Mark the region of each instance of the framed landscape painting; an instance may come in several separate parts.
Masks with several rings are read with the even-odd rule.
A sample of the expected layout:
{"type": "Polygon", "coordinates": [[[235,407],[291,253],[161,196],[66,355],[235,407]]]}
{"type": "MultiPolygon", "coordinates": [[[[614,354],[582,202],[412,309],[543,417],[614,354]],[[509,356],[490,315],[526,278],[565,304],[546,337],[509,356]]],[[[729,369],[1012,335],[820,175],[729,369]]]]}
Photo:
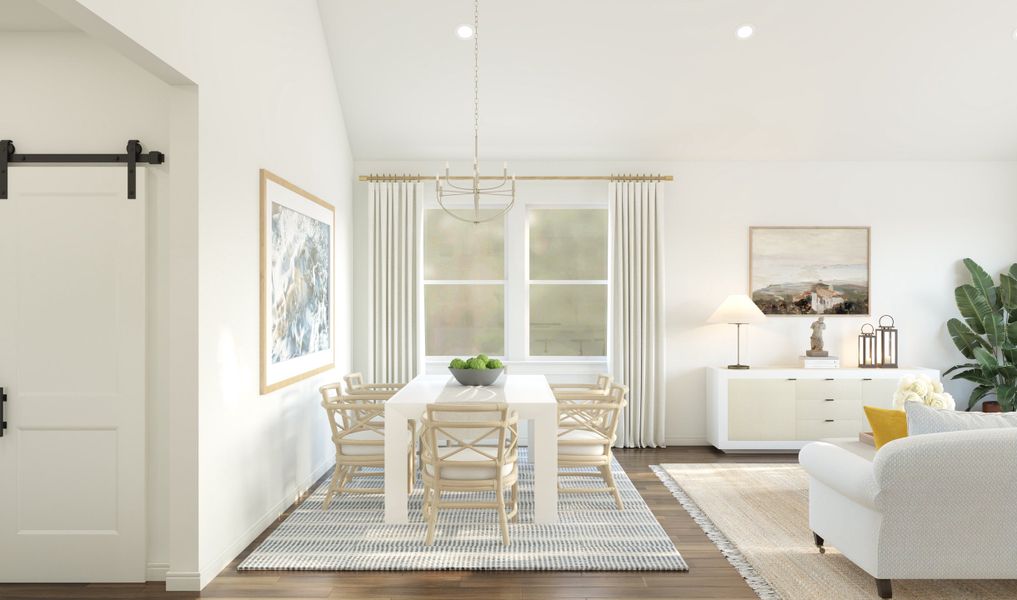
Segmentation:
{"type": "Polygon", "coordinates": [[[870,227],[750,227],[750,296],[763,313],[769,315],[869,315],[870,307],[870,227]]]}
{"type": "Polygon", "coordinates": [[[260,172],[260,235],[261,373],[260,386],[262,395],[335,367],[332,305],[333,291],[334,206],[266,170],[260,172]]]}

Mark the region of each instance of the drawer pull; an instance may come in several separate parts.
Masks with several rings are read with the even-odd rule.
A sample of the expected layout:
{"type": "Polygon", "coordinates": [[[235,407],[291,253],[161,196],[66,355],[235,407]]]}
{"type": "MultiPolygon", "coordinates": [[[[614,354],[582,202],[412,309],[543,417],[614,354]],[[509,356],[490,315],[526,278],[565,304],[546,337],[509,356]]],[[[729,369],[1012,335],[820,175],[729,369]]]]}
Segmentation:
{"type": "Polygon", "coordinates": [[[874,379],[870,378],[863,378],[862,381],[871,381],[874,379]]]}
{"type": "Polygon", "coordinates": [[[835,381],[835,378],[825,378],[825,381],[835,381]]]}
{"type": "Polygon", "coordinates": [[[836,400],[833,398],[827,398],[826,397],[825,402],[832,402],[836,400]]]}
{"type": "Polygon", "coordinates": [[[826,419],[825,422],[830,423],[835,422],[835,420],[833,419],[826,419]]]}
{"type": "Polygon", "coordinates": [[[786,380],[791,381],[797,381],[797,378],[789,378],[786,380]]]}

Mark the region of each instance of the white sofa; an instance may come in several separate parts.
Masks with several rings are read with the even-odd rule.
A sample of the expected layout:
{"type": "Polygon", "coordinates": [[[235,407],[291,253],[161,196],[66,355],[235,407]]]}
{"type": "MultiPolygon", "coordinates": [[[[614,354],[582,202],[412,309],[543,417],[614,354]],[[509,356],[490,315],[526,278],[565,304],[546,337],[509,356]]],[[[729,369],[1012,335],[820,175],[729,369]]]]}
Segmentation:
{"type": "Polygon", "coordinates": [[[896,440],[882,447],[871,459],[843,443],[813,442],[803,448],[798,459],[809,475],[809,518],[816,544],[823,553],[824,543],[833,546],[875,579],[880,598],[892,597],[891,579],[1017,579],[1017,429],[992,429],[918,435],[896,440]]]}

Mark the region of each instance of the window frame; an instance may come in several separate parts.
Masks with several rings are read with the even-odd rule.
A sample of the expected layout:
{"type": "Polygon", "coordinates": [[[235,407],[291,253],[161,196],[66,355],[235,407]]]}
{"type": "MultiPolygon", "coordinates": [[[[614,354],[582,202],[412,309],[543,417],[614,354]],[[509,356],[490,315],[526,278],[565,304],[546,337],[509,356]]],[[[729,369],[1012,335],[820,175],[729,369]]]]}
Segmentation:
{"type": "MultiPolygon", "coordinates": [[[[421,221],[420,317],[418,327],[422,357],[428,373],[443,373],[448,363],[454,356],[426,355],[426,310],[424,306],[424,286],[428,284],[456,283],[469,284],[502,284],[504,292],[504,355],[499,357],[517,373],[568,374],[586,373],[594,374],[608,370],[608,356],[530,356],[529,311],[530,290],[529,217],[531,209],[596,209],[609,211],[608,195],[603,195],[601,200],[585,197],[581,200],[563,200],[549,189],[517,193],[516,204],[503,216],[504,240],[504,280],[472,280],[460,281],[423,279],[424,244],[423,225],[427,210],[441,210],[433,194],[425,192],[425,199],[421,207],[425,212],[421,221]],[[510,258],[516,256],[522,259],[514,261],[510,258]]],[[[611,238],[610,211],[607,237],[608,249],[607,280],[537,280],[536,285],[561,283],[605,285],[607,289],[608,316],[605,347],[610,352],[612,288],[611,275],[611,238]]],[[[450,208],[470,208],[471,204],[455,202],[450,208]]],[[[577,195],[566,191],[566,196],[577,195]]]]}
{"type": "MultiPolygon", "coordinates": [[[[425,363],[442,361],[446,364],[454,358],[460,358],[464,356],[456,356],[428,355],[426,349],[427,338],[426,319],[426,286],[431,285],[502,285],[504,307],[503,322],[503,347],[504,355],[494,355],[493,357],[504,359],[509,353],[509,342],[507,333],[508,295],[507,287],[508,281],[508,266],[507,217],[502,223],[504,245],[503,250],[503,279],[499,280],[476,279],[472,280],[424,279],[424,267],[426,242],[424,236],[426,232],[425,223],[428,210],[442,210],[435,200],[424,203],[420,223],[421,230],[420,241],[420,283],[418,287],[420,302],[419,322],[418,331],[421,340],[420,345],[425,363]]],[[[473,205],[463,204],[460,208],[468,208],[473,205]]],[[[448,205],[455,208],[460,202],[448,205]]]]}
{"type": "Polygon", "coordinates": [[[525,265],[525,299],[523,309],[525,360],[533,362],[558,362],[567,361],[604,363],[607,359],[606,355],[573,356],[561,355],[530,355],[531,347],[530,328],[530,291],[533,285],[604,285],[606,289],[608,312],[605,321],[605,350],[609,352],[611,286],[610,285],[610,220],[608,220],[607,233],[605,240],[608,245],[607,261],[604,280],[533,280],[530,274],[530,215],[534,210],[601,210],[608,211],[608,206],[604,203],[599,205],[590,203],[578,204],[530,204],[525,207],[524,259],[525,265]]]}

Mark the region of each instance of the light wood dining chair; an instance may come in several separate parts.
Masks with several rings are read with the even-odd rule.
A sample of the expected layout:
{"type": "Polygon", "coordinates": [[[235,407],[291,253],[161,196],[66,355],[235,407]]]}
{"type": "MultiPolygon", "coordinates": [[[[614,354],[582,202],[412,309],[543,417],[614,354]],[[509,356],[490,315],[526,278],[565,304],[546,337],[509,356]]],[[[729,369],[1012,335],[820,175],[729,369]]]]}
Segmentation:
{"type": "Polygon", "coordinates": [[[343,379],[346,384],[348,393],[352,395],[363,394],[384,394],[393,395],[406,384],[398,383],[365,383],[363,375],[358,371],[345,375],[343,379]]]}
{"type": "Polygon", "coordinates": [[[618,509],[623,509],[623,503],[612,473],[612,451],[621,410],[627,403],[627,387],[612,383],[606,395],[592,394],[584,397],[576,396],[559,403],[558,454],[559,468],[583,468],[583,470],[559,471],[559,477],[589,477],[598,474],[607,487],[587,487],[559,486],[559,493],[580,493],[609,492],[613,494],[618,509]],[[590,467],[596,468],[596,474],[589,471],[590,467]]]}
{"type": "Polygon", "coordinates": [[[518,515],[518,416],[504,404],[480,404],[436,403],[428,406],[422,424],[421,476],[424,488],[423,515],[427,524],[426,545],[433,545],[440,509],[497,509],[503,544],[509,545],[508,520],[518,515]],[[490,501],[466,500],[462,501],[446,500],[443,495],[463,492],[494,492],[494,499],[490,501]],[[506,509],[505,491],[509,491],[511,508],[506,509]],[[453,445],[443,446],[442,440],[453,440],[453,445]]]}
{"type": "MultiPolygon", "coordinates": [[[[322,404],[327,416],[335,449],[335,468],[322,508],[327,510],[335,494],[350,493],[384,493],[384,487],[354,487],[350,485],[356,476],[377,478],[384,476],[384,403],[392,394],[344,394],[341,383],[321,385],[322,404]],[[373,467],[381,470],[364,471],[373,467]]],[[[407,451],[408,471],[407,490],[412,491],[416,464],[415,455],[415,424],[412,420],[407,426],[411,433],[407,451]]]]}
{"type": "Polygon", "coordinates": [[[568,383],[550,384],[552,391],[557,399],[567,399],[571,397],[586,397],[592,395],[606,396],[609,392],[613,378],[607,374],[598,374],[597,378],[595,383],[568,383]]]}

